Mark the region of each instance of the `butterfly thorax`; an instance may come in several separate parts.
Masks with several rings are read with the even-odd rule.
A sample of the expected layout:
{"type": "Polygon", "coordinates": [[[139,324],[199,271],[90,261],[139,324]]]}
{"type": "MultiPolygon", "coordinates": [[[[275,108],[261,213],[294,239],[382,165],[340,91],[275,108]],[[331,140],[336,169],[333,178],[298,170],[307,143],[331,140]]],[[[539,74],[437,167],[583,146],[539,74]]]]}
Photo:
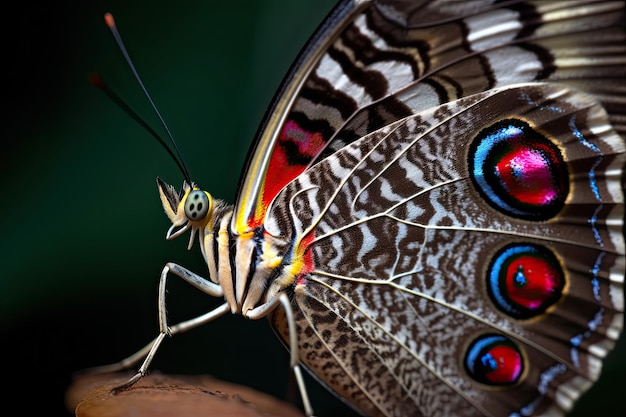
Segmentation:
{"type": "Polygon", "coordinates": [[[193,184],[184,183],[180,194],[171,186],[158,179],[159,190],[164,209],[172,223],[167,235],[167,239],[172,239],[191,229],[188,248],[192,247],[196,234],[198,234],[201,251],[208,267],[210,280],[221,287],[223,295],[233,314],[241,314],[250,318],[260,318],[272,311],[277,304],[279,294],[294,281],[296,268],[290,267],[294,263],[290,248],[291,244],[286,240],[274,238],[260,227],[253,231],[237,234],[232,231],[231,225],[233,206],[213,197],[193,184]]]}

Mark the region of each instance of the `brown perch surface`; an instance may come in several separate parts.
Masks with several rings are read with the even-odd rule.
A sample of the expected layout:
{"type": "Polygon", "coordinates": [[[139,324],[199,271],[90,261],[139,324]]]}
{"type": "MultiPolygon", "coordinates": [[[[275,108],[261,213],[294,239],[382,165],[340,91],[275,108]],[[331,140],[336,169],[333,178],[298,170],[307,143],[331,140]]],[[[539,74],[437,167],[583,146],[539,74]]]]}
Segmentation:
{"type": "Polygon", "coordinates": [[[208,376],[165,375],[154,373],[143,378],[131,388],[116,394],[111,394],[111,389],[125,382],[132,375],[125,373],[113,373],[115,374],[85,375],[76,377],[66,394],[66,402],[68,409],[75,412],[76,417],[140,417],[144,416],[157,417],[175,416],[198,417],[222,416],[243,417],[303,417],[302,413],[294,406],[247,387],[221,381],[208,376]]]}

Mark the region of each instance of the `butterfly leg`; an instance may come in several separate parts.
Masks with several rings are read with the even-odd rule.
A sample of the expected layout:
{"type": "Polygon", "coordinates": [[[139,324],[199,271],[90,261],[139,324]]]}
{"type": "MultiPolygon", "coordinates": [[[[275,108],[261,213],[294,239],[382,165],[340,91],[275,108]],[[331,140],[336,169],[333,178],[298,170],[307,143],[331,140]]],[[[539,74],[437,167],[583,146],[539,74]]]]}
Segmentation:
{"type": "Polygon", "coordinates": [[[300,360],[298,342],[298,337],[296,331],[295,322],[291,302],[287,294],[283,292],[272,302],[265,304],[254,309],[245,316],[250,319],[258,319],[265,316],[280,304],[284,309],[288,325],[289,333],[290,366],[294,373],[302,401],[306,417],[314,417],[314,412],[311,405],[303,378],[300,365],[300,360]]]}
{"type": "Polygon", "coordinates": [[[130,387],[145,375],[160,345],[166,336],[184,332],[212,321],[231,311],[226,303],[202,315],[176,324],[168,327],[166,313],[166,285],[168,273],[172,273],[203,292],[214,297],[221,297],[223,293],[219,285],[212,282],[201,276],[196,274],[181,266],[173,263],[168,263],[162,271],[160,279],[158,301],[159,323],[159,335],[136,353],[121,361],[114,364],[92,368],[87,372],[94,373],[100,373],[113,372],[127,369],[135,365],[143,358],[143,362],[136,374],[123,384],[113,389],[113,391],[119,391],[130,387]]]}

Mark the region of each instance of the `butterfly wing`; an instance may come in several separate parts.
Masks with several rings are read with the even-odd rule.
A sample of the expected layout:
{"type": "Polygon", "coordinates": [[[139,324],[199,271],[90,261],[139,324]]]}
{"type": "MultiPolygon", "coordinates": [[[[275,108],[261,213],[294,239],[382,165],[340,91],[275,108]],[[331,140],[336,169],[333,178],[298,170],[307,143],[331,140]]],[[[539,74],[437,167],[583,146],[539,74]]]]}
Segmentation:
{"type": "MultiPolygon", "coordinates": [[[[284,241],[298,241],[309,269],[296,279],[294,287],[301,356],[306,366],[326,384],[361,411],[371,415],[471,415],[547,409],[556,398],[556,409],[567,409],[598,375],[600,359],[611,347],[621,328],[623,260],[621,168],[622,136],[626,133],[626,55],[623,2],[553,2],[343,1],[313,37],[288,76],[262,126],[241,183],[232,228],[236,235],[261,229],[284,241]],[[496,162],[483,156],[500,154],[488,145],[475,145],[475,168],[467,166],[470,142],[479,135],[494,137],[509,126],[509,132],[536,132],[540,150],[513,146],[508,162],[535,161],[545,185],[544,196],[530,196],[514,185],[515,172],[500,180],[480,169],[496,162]],[[523,308],[501,288],[498,271],[524,282],[527,270],[515,270],[521,258],[554,278],[535,293],[555,295],[537,303],[521,297],[523,308]],[[500,357],[508,365],[495,388],[485,370],[471,361],[500,357]],[[428,150],[401,141],[389,132],[408,131],[424,121],[439,126],[437,132],[411,131],[416,143],[430,143],[428,150]],[[519,89],[494,90],[505,86],[542,80],[560,84],[549,92],[529,86],[519,89]],[[414,159],[402,158],[400,149],[423,152],[414,159]],[[501,111],[508,100],[514,101],[507,120],[501,111]],[[366,142],[378,152],[356,151],[366,142]],[[475,122],[457,126],[469,113],[475,122]],[[491,270],[494,278],[485,283],[485,274],[491,270]]],[[[288,341],[284,318],[278,309],[271,319],[280,337],[288,341]]]]}
{"type": "Polygon", "coordinates": [[[496,4],[491,1],[343,1],[331,13],[305,47],[286,78],[266,116],[250,154],[240,184],[232,228],[239,235],[252,231],[261,225],[268,206],[281,188],[310,166],[354,140],[378,128],[409,115],[458,98],[508,84],[546,79],[560,82],[598,95],[618,130],[626,132],[624,102],[615,93],[624,89],[625,81],[624,66],[623,1],[590,3],[586,1],[538,2],[515,1],[496,4]]]}
{"type": "MultiPolygon", "coordinates": [[[[411,116],[357,140],[306,171],[282,191],[270,207],[266,221],[267,232],[300,241],[307,266],[293,288],[302,360],[323,381],[367,415],[404,416],[532,415],[569,410],[576,399],[598,378],[603,357],[611,350],[622,329],[624,262],[622,168],[625,158],[623,140],[611,127],[605,112],[593,98],[557,85],[527,84],[481,93],[411,116]],[[508,160],[518,162],[511,170],[540,189],[535,201],[523,190],[513,187],[501,168],[500,189],[486,174],[508,160]]],[[[288,340],[283,316],[272,319],[279,333],[288,340]]]]}

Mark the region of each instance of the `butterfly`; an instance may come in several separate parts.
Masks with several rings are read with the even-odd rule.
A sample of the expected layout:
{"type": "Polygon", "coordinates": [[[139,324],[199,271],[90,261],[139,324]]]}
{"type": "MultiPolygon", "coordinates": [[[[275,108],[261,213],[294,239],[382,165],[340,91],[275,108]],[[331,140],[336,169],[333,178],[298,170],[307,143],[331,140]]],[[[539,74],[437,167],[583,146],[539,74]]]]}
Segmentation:
{"type": "Polygon", "coordinates": [[[277,335],[291,351],[291,361],[308,416],[314,414],[301,374],[302,366],[355,409],[368,416],[481,416],[564,415],[600,375],[603,358],[611,351],[623,327],[625,251],[623,228],[626,115],[626,43],[623,1],[348,1],[339,2],[302,50],[275,97],[250,152],[234,206],[215,198],[186,177],[181,192],[159,179],[158,186],[163,207],[172,224],[166,235],[169,240],[190,232],[189,248],[197,241],[209,271],[203,275],[171,262],[162,271],[159,294],[160,335],[136,357],[147,357],[128,387],[143,376],[164,337],[233,313],[253,319],[268,317],[277,335]],[[172,326],[165,315],[166,281],[172,274],[210,295],[224,298],[224,304],[200,317],[172,326]]]}

